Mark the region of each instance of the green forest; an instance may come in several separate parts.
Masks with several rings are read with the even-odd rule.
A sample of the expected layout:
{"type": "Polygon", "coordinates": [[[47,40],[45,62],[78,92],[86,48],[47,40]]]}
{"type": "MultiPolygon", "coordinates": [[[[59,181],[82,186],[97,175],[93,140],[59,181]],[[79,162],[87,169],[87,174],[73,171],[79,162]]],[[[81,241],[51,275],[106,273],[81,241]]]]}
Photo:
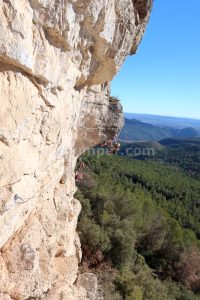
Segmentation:
{"type": "Polygon", "coordinates": [[[83,261],[80,270],[93,272],[97,274],[104,291],[106,300],[196,300],[200,298],[200,183],[197,177],[186,173],[183,166],[177,164],[175,168],[172,162],[168,164],[157,158],[136,159],[117,155],[102,155],[88,154],[81,157],[86,165],[83,171],[83,179],[78,184],[78,190],[76,196],[82,204],[82,211],[79,218],[78,231],[81,240],[83,251],[83,261]]]}
{"type": "Polygon", "coordinates": [[[167,138],[169,139],[164,139],[159,142],[149,142],[127,143],[122,143],[119,155],[124,156],[128,156],[131,158],[142,160],[153,161],[183,170],[187,174],[195,178],[200,179],[200,138],[192,139],[181,139],[167,138]]]}

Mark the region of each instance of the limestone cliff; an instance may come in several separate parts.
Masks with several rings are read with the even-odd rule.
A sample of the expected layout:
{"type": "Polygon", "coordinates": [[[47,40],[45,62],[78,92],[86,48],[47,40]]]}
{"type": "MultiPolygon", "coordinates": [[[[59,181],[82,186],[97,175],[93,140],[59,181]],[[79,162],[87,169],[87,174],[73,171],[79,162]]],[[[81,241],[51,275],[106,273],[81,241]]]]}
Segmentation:
{"type": "Polygon", "coordinates": [[[66,300],[87,299],[85,292],[81,287],[74,284],[77,278],[78,264],[81,258],[80,242],[76,232],[77,218],[81,208],[79,203],[73,196],[75,191],[74,170],[77,157],[85,150],[119,131],[123,123],[122,110],[119,103],[113,104],[110,100],[109,83],[120,68],[127,55],[135,53],[145,29],[151,9],[151,0],[0,0],[0,95],[1,99],[0,114],[0,280],[0,300],[16,299],[62,299],[66,300]]]}

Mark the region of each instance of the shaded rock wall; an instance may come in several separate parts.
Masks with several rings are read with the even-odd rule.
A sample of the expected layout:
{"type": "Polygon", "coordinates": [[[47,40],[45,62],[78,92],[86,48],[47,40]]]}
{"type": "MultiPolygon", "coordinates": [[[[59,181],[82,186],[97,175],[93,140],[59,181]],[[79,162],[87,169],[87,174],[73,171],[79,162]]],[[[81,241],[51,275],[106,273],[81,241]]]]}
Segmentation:
{"type": "Polygon", "coordinates": [[[1,0],[0,5],[0,95],[1,99],[0,114],[0,281],[0,299],[87,299],[86,292],[80,287],[74,285],[77,277],[78,263],[81,258],[80,242],[76,232],[77,219],[81,208],[79,203],[73,196],[75,191],[74,170],[77,157],[85,150],[118,132],[123,123],[122,110],[119,103],[111,104],[109,83],[120,68],[127,55],[135,52],[143,34],[149,17],[151,1],[144,0],[1,0]]]}

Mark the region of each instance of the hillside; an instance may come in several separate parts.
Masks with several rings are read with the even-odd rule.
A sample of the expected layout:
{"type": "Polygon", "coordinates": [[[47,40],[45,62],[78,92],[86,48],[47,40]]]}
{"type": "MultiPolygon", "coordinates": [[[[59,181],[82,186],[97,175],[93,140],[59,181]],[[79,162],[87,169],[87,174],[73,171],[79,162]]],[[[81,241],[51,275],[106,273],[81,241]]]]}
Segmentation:
{"type": "Polygon", "coordinates": [[[125,123],[124,127],[123,127],[119,137],[121,141],[157,141],[161,140],[165,138],[179,138],[196,137],[199,135],[198,131],[194,128],[189,127],[180,129],[168,127],[162,127],[150,124],[134,119],[129,119],[125,118],[125,123]]]}
{"type": "Polygon", "coordinates": [[[122,143],[119,153],[120,156],[126,156],[130,158],[140,160],[153,161],[170,166],[177,169],[183,170],[186,174],[198,179],[200,179],[200,139],[165,139],[158,142],[144,142],[126,143],[122,143]]]}
{"type": "Polygon", "coordinates": [[[199,132],[200,130],[200,120],[198,119],[183,118],[177,117],[163,116],[147,114],[141,114],[129,113],[125,113],[125,118],[131,119],[135,119],[146,123],[162,127],[168,127],[180,129],[187,127],[191,127],[196,128],[199,132]]]}
{"type": "Polygon", "coordinates": [[[79,183],[79,189],[76,195],[81,202],[83,209],[79,221],[78,227],[83,247],[83,270],[92,271],[96,273],[102,282],[106,300],[136,300],[140,299],[151,300],[200,300],[200,217],[200,207],[199,203],[200,193],[200,181],[192,178],[172,166],[166,166],[158,162],[134,160],[117,156],[103,156],[87,155],[83,157],[86,166],[83,172],[83,181],[79,183]]]}

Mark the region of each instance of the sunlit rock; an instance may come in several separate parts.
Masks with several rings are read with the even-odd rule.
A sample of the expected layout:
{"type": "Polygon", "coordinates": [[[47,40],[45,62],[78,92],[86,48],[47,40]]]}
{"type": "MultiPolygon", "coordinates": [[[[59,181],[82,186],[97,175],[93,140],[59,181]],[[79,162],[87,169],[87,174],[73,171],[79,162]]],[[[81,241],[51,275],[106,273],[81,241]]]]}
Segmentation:
{"type": "Polygon", "coordinates": [[[122,109],[118,101],[110,98],[109,83],[120,68],[127,55],[135,51],[141,39],[150,14],[151,1],[113,0],[59,0],[3,0],[0,4],[0,93],[1,97],[0,118],[0,245],[1,249],[0,260],[0,299],[64,299],[68,300],[87,299],[84,289],[74,285],[77,278],[78,264],[81,258],[80,244],[76,231],[77,219],[81,208],[79,202],[73,196],[75,191],[74,172],[77,157],[88,148],[119,132],[123,122],[122,109]]]}

